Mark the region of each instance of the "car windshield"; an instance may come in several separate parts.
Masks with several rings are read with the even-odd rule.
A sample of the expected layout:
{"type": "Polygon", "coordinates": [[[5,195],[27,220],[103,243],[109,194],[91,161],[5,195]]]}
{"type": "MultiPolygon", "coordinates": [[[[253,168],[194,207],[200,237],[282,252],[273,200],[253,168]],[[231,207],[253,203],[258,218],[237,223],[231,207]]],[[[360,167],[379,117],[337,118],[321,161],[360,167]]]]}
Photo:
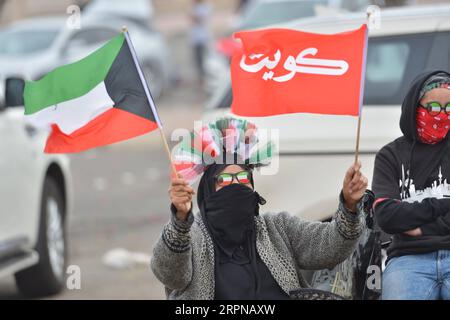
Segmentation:
{"type": "Polygon", "coordinates": [[[42,51],[50,46],[57,36],[58,30],[47,29],[43,30],[22,30],[6,31],[0,32],[0,55],[7,55],[11,56],[31,54],[42,51]]]}
{"type": "Polygon", "coordinates": [[[260,27],[260,26],[269,25],[296,19],[313,16],[315,15],[315,6],[319,4],[323,4],[324,1],[277,1],[273,2],[270,2],[258,4],[253,7],[250,7],[244,19],[243,29],[248,29],[260,27]]]}

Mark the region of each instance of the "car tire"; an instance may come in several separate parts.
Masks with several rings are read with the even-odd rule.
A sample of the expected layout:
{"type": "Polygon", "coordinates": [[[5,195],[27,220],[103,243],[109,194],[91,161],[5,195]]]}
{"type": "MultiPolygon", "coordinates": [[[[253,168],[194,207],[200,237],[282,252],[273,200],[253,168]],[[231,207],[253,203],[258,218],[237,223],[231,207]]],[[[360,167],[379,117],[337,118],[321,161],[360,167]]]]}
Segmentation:
{"type": "Polygon", "coordinates": [[[62,291],[65,281],[65,271],[67,259],[67,246],[64,216],[65,205],[62,193],[55,180],[51,176],[45,179],[42,196],[38,240],[35,249],[39,255],[39,263],[14,275],[19,292],[28,297],[41,297],[56,294],[62,291]]]}
{"type": "Polygon", "coordinates": [[[163,94],[165,81],[164,74],[161,67],[157,63],[151,62],[147,62],[143,64],[142,70],[149,86],[150,90],[152,96],[155,101],[159,99],[163,94]]]}

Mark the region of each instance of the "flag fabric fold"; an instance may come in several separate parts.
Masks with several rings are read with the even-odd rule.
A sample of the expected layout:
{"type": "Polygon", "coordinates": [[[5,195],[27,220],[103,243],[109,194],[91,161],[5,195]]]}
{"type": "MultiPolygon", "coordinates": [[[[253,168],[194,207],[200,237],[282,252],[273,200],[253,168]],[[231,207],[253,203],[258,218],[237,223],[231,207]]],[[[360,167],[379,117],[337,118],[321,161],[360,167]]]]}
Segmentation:
{"type": "Polygon", "coordinates": [[[234,37],[241,40],[242,44],[241,48],[235,52],[232,59],[231,72],[233,99],[231,111],[236,115],[243,116],[257,117],[293,113],[308,113],[357,116],[360,112],[363,94],[365,70],[365,62],[367,46],[367,25],[362,25],[359,29],[335,34],[318,34],[286,29],[265,29],[253,31],[244,31],[235,33],[234,37]]]}
{"type": "Polygon", "coordinates": [[[120,34],[108,42],[96,51],[80,61],[57,68],[38,81],[26,82],[24,91],[25,113],[26,120],[31,124],[38,127],[51,127],[52,129],[45,146],[45,153],[66,153],[79,152],[92,148],[121,141],[147,133],[157,128],[156,116],[150,106],[129,45],[124,34],[120,34]]]}

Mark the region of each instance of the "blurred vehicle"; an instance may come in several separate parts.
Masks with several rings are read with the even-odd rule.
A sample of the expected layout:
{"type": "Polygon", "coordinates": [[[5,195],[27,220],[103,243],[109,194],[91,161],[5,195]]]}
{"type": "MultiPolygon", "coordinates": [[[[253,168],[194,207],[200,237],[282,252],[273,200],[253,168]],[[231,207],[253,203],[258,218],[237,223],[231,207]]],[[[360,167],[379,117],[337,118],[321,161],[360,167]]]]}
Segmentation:
{"type": "Polygon", "coordinates": [[[371,0],[254,0],[249,3],[242,12],[242,14],[237,15],[232,23],[232,27],[227,36],[219,40],[216,45],[218,51],[230,58],[236,46],[231,36],[233,32],[242,30],[257,29],[262,27],[291,21],[309,17],[325,15],[336,15],[351,11],[364,10],[367,6],[371,4],[371,0]]]}
{"type": "Polygon", "coordinates": [[[237,15],[232,23],[232,27],[225,37],[218,40],[216,44],[216,50],[227,58],[231,58],[234,51],[241,45],[232,38],[232,34],[236,31],[260,28],[269,25],[295,20],[306,17],[315,16],[316,12],[318,6],[325,6],[329,0],[255,0],[247,4],[244,8],[241,14],[237,15]]]}
{"type": "Polygon", "coordinates": [[[222,87],[224,82],[229,81],[229,62],[215,50],[208,49],[206,54],[204,63],[205,65],[205,80],[204,87],[205,91],[210,97],[214,95],[222,87]]]}
{"type": "Polygon", "coordinates": [[[221,83],[228,78],[230,60],[234,52],[240,48],[240,43],[231,36],[234,32],[240,30],[253,29],[277,23],[285,22],[304,17],[314,16],[316,13],[316,7],[320,5],[325,5],[328,0],[255,0],[248,3],[243,9],[242,14],[238,15],[232,24],[232,27],[225,36],[218,39],[215,44],[214,50],[210,51],[206,59],[206,91],[210,94],[214,93],[219,88],[221,83]]]}
{"type": "Polygon", "coordinates": [[[240,46],[240,42],[233,39],[232,34],[236,31],[261,28],[267,26],[315,16],[330,15],[335,16],[350,11],[355,11],[364,9],[370,4],[371,0],[255,0],[249,2],[233,22],[231,28],[224,37],[219,38],[215,44],[215,49],[218,53],[211,53],[207,62],[207,92],[211,93],[217,90],[219,84],[223,79],[223,75],[229,72],[228,65],[233,54],[240,46]]]}
{"type": "Polygon", "coordinates": [[[170,59],[167,46],[162,36],[149,28],[145,28],[130,21],[111,16],[107,19],[98,19],[91,15],[91,18],[82,19],[81,29],[71,29],[66,26],[67,17],[55,17],[35,18],[21,21],[0,31],[0,41],[2,45],[0,49],[0,78],[10,76],[19,76],[31,80],[37,80],[58,66],[74,62],[88,55],[119,33],[122,26],[126,25],[129,31],[144,73],[152,93],[155,99],[159,98],[170,85],[170,59]]]}
{"type": "MultiPolygon", "coordinates": [[[[450,66],[450,5],[436,5],[432,7],[407,7],[381,10],[381,29],[370,29],[361,132],[360,155],[365,175],[371,180],[375,153],[383,146],[401,135],[399,124],[401,104],[412,79],[426,69],[439,69],[448,70],[450,66]]],[[[338,194],[345,171],[354,162],[357,122],[356,117],[306,114],[292,114],[269,117],[250,118],[258,127],[279,130],[279,172],[275,175],[265,176],[257,175],[256,180],[258,190],[268,201],[263,210],[285,210],[312,220],[327,220],[336,207],[338,194]]],[[[303,31],[329,34],[358,28],[361,24],[365,23],[365,13],[355,13],[334,17],[316,17],[304,19],[279,26],[303,31]]],[[[207,122],[218,117],[229,114],[232,100],[231,84],[228,77],[206,106],[203,120],[207,122]]],[[[324,97],[318,97],[318,103],[324,103],[334,97],[327,97],[325,88],[324,97]]]]}
{"type": "Polygon", "coordinates": [[[139,24],[144,27],[151,27],[154,10],[153,2],[150,0],[129,0],[125,1],[121,0],[92,0],[82,9],[82,14],[83,18],[90,18],[94,17],[102,19],[108,19],[112,17],[133,21],[134,23],[139,24]]]}
{"type": "Polygon", "coordinates": [[[254,29],[269,25],[296,20],[301,18],[315,16],[317,6],[326,6],[329,0],[258,0],[250,3],[245,9],[242,14],[237,16],[233,23],[232,29],[235,31],[242,30],[254,29]]]}
{"type": "Polygon", "coordinates": [[[21,103],[23,88],[16,84],[18,80],[7,80],[6,85],[7,92],[4,99],[0,100],[0,265],[0,277],[14,276],[19,292],[30,297],[39,297],[57,293],[64,289],[67,259],[66,227],[72,203],[71,178],[69,170],[69,159],[62,155],[47,155],[43,153],[47,133],[27,126],[24,121],[24,110],[21,103]]]}

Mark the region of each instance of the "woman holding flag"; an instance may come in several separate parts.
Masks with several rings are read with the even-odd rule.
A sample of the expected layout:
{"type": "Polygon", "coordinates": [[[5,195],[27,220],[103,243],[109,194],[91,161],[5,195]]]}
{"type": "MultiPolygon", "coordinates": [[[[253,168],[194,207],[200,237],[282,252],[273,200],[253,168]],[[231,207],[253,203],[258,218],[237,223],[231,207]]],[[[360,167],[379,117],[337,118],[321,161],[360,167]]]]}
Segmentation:
{"type": "Polygon", "coordinates": [[[174,152],[175,159],[186,161],[186,154],[191,152],[193,157],[207,150],[215,160],[210,163],[178,163],[177,168],[180,176],[172,178],[169,194],[171,201],[171,217],[154,247],[151,267],[155,275],[164,284],[168,299],[289,299],[291,290],[308,287],[301,274],[300,269],[315,269],[332,268],[351,254],[365,225],[365,212],[371,196],[366,191],[367,179],[360,171],[360,162],[353,165],[346,171],[338,208],[332,222],[309,222],[286,212],[259,214],[259,206],[266,202],[256,191],[253,178],[253,168],[269,163],[273,146],[270,142],[263,147],[258,148],[254,125],[244,120],[226,118],[209,125],[192,135],[198,143],[200,150],[193,150],[191,141],[180,145],[174,152]],[[192,210],[192,198],[195,193],[200,212],[194,216],[192,210]],[[189,184],[194,179],[203,173],[196,193],[189,184]]]}

